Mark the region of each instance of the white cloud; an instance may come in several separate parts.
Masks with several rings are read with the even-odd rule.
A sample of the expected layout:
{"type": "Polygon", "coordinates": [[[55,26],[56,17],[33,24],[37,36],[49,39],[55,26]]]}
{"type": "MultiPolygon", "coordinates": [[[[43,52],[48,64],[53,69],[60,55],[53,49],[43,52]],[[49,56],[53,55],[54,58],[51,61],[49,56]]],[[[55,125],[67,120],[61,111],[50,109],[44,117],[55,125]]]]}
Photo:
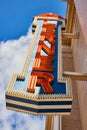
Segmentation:
{"type": "Polygon", "coordinates": [[[21,72],[23,67],[26,55],[29,48],[29,46],[31,39],[32,35],[31,30],[30,28],[27,34],[28,35],[23,36],[16,40],[9,40],[5,42],[4,41],[0,43],[0,130],[20,130],[44,130],[45,124],[45,117],[32,116],[27,114],[11,111],[6,109],[5,102],[5,91],[7,87],[8,83],[13,72],[21,72]]]}

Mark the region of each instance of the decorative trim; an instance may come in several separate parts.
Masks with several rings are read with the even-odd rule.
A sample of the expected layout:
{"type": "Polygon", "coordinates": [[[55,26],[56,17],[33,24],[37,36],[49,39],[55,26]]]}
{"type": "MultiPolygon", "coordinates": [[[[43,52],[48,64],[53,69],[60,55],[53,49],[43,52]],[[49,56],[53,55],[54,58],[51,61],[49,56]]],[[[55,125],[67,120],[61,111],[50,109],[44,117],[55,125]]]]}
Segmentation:
{"type": "MultiPolygon", "coordinates": [[[[58,36],[58,44],[59,44],[58,48],[59,46],[58,51],[58,57],[59,55],[58,62],[58,67],[59,65],[58,70],[58,81],[62,83],[64,83],[62,82],[66,83],[67,87],[67,95],[71,97],[72,99],[72,82],[70,77],[68,76],[63,76],[63,66],[62,53],[62,31],[61,31],[64,26],[65,25],[61,25],[60,27],[59,25],[58,33],[59,31],[58,36]]],[[[65,97],[66,97],[66,96],[65,95],[65,97]]]]}
{"type": "Polygon", "coordinates": [[[68,76],[72,78],[70,79],[78,80],[87,81],[87,74],[86,73],[82,73],[74,72],[64,71],[63,75],[66,76],[68,76]]]}
{"type": "Polygon", "coordinates": [[[79,35],[80,37],[79,33],[62,33],[62,38],[66,38],[75,39],[79,39],[79,35]]]}
{"type": "Polygon", "coordinates": [[[19,111],[23,110],[25,112],[29,114],[31,114],[31,113],[35,115],[40,114],[38,115],[43,115],[52,114],[50,115],[54,114],[54,115],[58,114],[62,114],[65,113],[63,114],[67,113],[66,114],[71,112],[71,108],[66,108],[68,109],[64,108],[62,108],[56,109],[58,108],[52,109],[48,108],[44,109],[39,109],[33,108],[30,106],[31,107],[27,106],[29,107],[25,106],[21,106],[20,104],[6,103],[6,105],[8,108],[15,109],[13,108],[18,109],[19,109],[19,111]]]}

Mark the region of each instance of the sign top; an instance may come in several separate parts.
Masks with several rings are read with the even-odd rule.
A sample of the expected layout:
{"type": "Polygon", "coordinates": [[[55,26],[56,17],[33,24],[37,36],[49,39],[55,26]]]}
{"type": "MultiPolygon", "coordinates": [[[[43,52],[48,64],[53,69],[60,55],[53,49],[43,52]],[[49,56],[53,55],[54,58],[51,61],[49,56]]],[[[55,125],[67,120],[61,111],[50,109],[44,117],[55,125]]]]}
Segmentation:
{"type": "Polygon", "coordinates": [[[45,14],[40,14],[39,17],[49,17],[60,18],[64,19],[64,18],[56,14],[50,13],[43,13],[45,14]]]}

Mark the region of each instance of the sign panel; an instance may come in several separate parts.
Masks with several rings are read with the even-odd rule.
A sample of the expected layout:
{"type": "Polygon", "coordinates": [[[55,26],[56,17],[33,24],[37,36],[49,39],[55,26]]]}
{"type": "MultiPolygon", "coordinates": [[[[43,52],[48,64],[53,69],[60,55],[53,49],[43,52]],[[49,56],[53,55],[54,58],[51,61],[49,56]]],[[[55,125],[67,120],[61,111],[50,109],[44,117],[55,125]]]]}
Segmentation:
{"type": "Polygon", "coordinates": [[[46,115],[49,114],[69,114],[71,110],[72,100],[71,84],[71,79],[62,76],[62,61],[61,52],[62,54],[61,47],[61,39],[60,37],[61,25],[63,25],[63,20],[58,17],[54,17],[54,15],[50,14],[49,15],[45,14],[47,15],[35,17],[34,20],[32,27],[33,37],[32,41],[29,47],[29,51],[27,56],[23,70],[21,74],[13,74],[13,76],[9,84],[8,88],[6,92],[6,104],[7,108],[23,112],[34,114],[46,115]]]}

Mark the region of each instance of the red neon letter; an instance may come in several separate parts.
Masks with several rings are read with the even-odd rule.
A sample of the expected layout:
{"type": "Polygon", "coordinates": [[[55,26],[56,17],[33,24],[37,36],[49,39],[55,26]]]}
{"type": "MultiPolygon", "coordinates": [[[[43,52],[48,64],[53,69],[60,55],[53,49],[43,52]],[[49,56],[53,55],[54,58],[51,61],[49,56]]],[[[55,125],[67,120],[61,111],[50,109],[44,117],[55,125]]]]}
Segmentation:
{"type": "Polygon", "coordinates": [[[55,45],[52,45],[51,43],[51,47],[48,47],[43,41],[39,41],[37,52],[40,56],[41,49],[42,50],[48,54],[49,55],[54,55],[55,53],[55,45]]]}
{"type": "Polygon", "coordinates": [[[33,71],[34,70],[42,71],[40,70],[45,71],[51,72],[55,69],[54,68],[51,64],[53,60],[54,62],[54,57],[52,56],[45,56],[37,55],[34,61],[33,71]]]}
{"type": "Polygon", "coordinates": [[[40,85],[42,88],[44,92],[44,93],[48,94],[52,94],[53,92],[53,90],[51,86],[51,82],[54,80],[54,76],[51,74],[44,72],[33,72],[32,71],[31,76],[28,86],[27,91],[29,92],[33,92],[34,94],[36,85],[40,85]]]}

